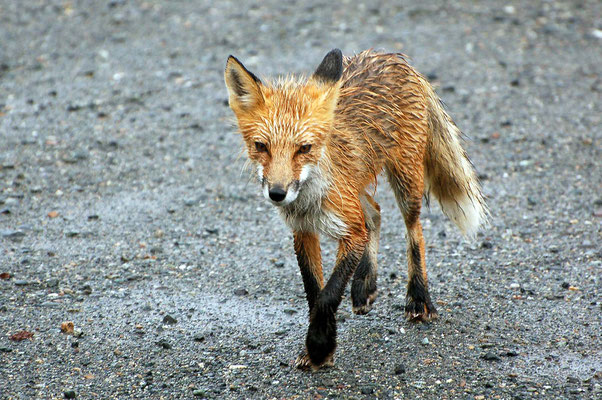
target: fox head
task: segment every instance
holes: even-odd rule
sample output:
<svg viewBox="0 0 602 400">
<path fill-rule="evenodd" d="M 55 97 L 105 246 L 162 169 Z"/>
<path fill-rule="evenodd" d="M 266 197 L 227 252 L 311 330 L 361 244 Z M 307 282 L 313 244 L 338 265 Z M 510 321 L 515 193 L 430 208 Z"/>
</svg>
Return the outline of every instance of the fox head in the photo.
<svg viewBox="0 0 602 400">
<path fill-rule="evenodd" d="M 335 108 L 338 100 L 341 76 L 343 71 L 341 50 L 335 49 L 327 54 L 310 79 L 289 79 L 265 84 L 246 68 L 233 55 L 228 58 L 225 71 L 225 80 L 229 95 L 229 104 L 237 119 L 240 132 L 246 145 L 249 158 L 256 166 L 259 179 L 262 185 L 264 197 L 275 205 L 280 206 L 288 205 L 296 200 L 305 183 L 316 171 L 317 165 L 324 153 L 333 125 Z"/>
</svg>

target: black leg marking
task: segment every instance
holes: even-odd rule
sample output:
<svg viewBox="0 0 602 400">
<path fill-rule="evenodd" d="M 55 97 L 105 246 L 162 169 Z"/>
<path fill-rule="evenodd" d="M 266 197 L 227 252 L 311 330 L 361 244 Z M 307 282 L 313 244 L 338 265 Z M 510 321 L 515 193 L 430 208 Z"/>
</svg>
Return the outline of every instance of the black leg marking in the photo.
<svg viewBox="0 0 602 400">
<path fill-rule="evenodd" d="M 306 339 L 306 345 L 311 362 L 313 366 L 318 367 L 328 361 L 335 351 L 336 345 L 336 325 L 335 314 L 341 302 L 345 287 L 358 264 L 360 255 L 352 251 L 345 256 L 338 262 L 333 271 L 332 275 L 324 288 L 320 293 L 310 316 L 310 323 Z"/>
<path fill-rule="evenodd" d="M 412 243 L 409 254 L 411 258 L 410 262 L 413 266 L 410 272 L 410 277 L 407 290 L 405 311 L 407 317 L 411 320 L 429 320 L 437 317 L 437 312 L 431 301 L 427 286 L 421 274 L 421 263 L 422 259 L 421 255 L 420 246 L 416 243 Z"/>
<path fill-rule="evenodd" d="M 370 259 L 367 248 L 366 249 L 354 274 L 351 290 L 353 312 L 360 315 L 368 313 L 371 309 L 372 302 L 375 300 L 377 287 L 376 284 L 376 275 L 374 271 L 375 267 Z"/>
<path fill-rule="evenodd" d="M 298 264 L 302 275 L 303 282 L 310 313 L 314 306 L 319 294 L 321 289 L 320 284 L 311 270 L 310 262 L 307 255 L 304 251 L 300 251 L 297 255 Z"/>
<path fill-rule="evenodd" d="M 405 312 L 408 319 L 415 321 L 435 319 L 438 313 L 431 301 L 430 295 L 426 286 L 421 276 L 415 275 L 409 279 L 406 298 Z"/>
</svg>

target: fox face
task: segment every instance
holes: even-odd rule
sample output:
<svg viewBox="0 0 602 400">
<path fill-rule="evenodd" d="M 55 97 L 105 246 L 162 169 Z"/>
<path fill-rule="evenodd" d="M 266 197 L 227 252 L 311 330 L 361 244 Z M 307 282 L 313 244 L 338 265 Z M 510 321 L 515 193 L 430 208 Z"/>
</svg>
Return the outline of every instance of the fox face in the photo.
<svg viewBox="0 0 602 400">
<path fill-rule="evenodd" d="M 320 161 L 324 156 L 333 125 L 334 115 L 339 93 L 339 83 L 342 72 L 342 56 L 340 51 L 333 51 L 326 56 L 314 74 L 308 79 L 298 78 L 278 81 L 272 84 L 265 84 L 233 56 L 228 57 L 225 73 L 225 79 L 229 94 L 229 104 L 237 118 L 239 129 L 245 143 L 249 158 L 256 166 L 258 177 L 261 183 L 264 197 L 276 206 L 285 206 L 294 202 L 306 185 L 303 185 L 316 174 Z"/>
</svg>

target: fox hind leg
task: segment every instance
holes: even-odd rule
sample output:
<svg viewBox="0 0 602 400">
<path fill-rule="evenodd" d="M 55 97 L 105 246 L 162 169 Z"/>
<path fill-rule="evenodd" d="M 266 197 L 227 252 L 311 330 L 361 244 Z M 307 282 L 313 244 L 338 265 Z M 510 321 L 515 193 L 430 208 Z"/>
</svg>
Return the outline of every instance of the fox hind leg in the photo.
<svg viewBox="0 0 602 400">
<path fill-rule="evenodd" d="M 405 312 L 406 318 L 411 321 L 428 321 L 437 317 L 437 311 L 432 303 L 428 289 L 428 283 L 425 259 L 425 248 L 420 216 L 422 202 L 423 184 L 422 174 L 416 171 L 404 171 L 399 168 L 392 167 L 387 169 L 388 177 L 399 207 L 403 215 L 407 231 L 408 284 L 406 297 Z"/>
<path fill-rule="evenodd" d="M 370 311 L 377 296 L 377 258 L 380 230 L 380 208 L 378 204 L 371 196 L 366 193 L 361 198 L 362 208 L 365 216 L 366 226 L 368 231 L 369 239 L 354 275 L 351 287 L 352 309 L 355 314 L 362 315 Z"/>
</svg>

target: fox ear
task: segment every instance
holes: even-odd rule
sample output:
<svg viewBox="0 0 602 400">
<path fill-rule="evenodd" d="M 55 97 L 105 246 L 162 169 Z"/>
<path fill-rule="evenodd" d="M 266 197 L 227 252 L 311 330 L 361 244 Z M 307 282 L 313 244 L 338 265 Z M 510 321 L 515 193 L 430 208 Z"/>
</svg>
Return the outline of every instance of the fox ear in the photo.
<svg viewBox="0 0 602 400">
<path fill-rule="evenodd" d="M 229 94 L 229 103 L 232 110 L 253 108 L 263 102 L 263 96 L 261 90 L 262 82 L 253 73 L 246 69 L 244 65 L 237 59 L 234 56 L 230 55 L 227 61 L 224 77 Z"/>
<path fill-rule="evenodd" d="M 343 70 L 342 59 L 342 53 L 340 49 L 333 49 L 326 55 L 312 76 L 313 79 L 320 82 L 328 84 L 332 84 L 338 82 L 342 75 Z"/>
</svg>

